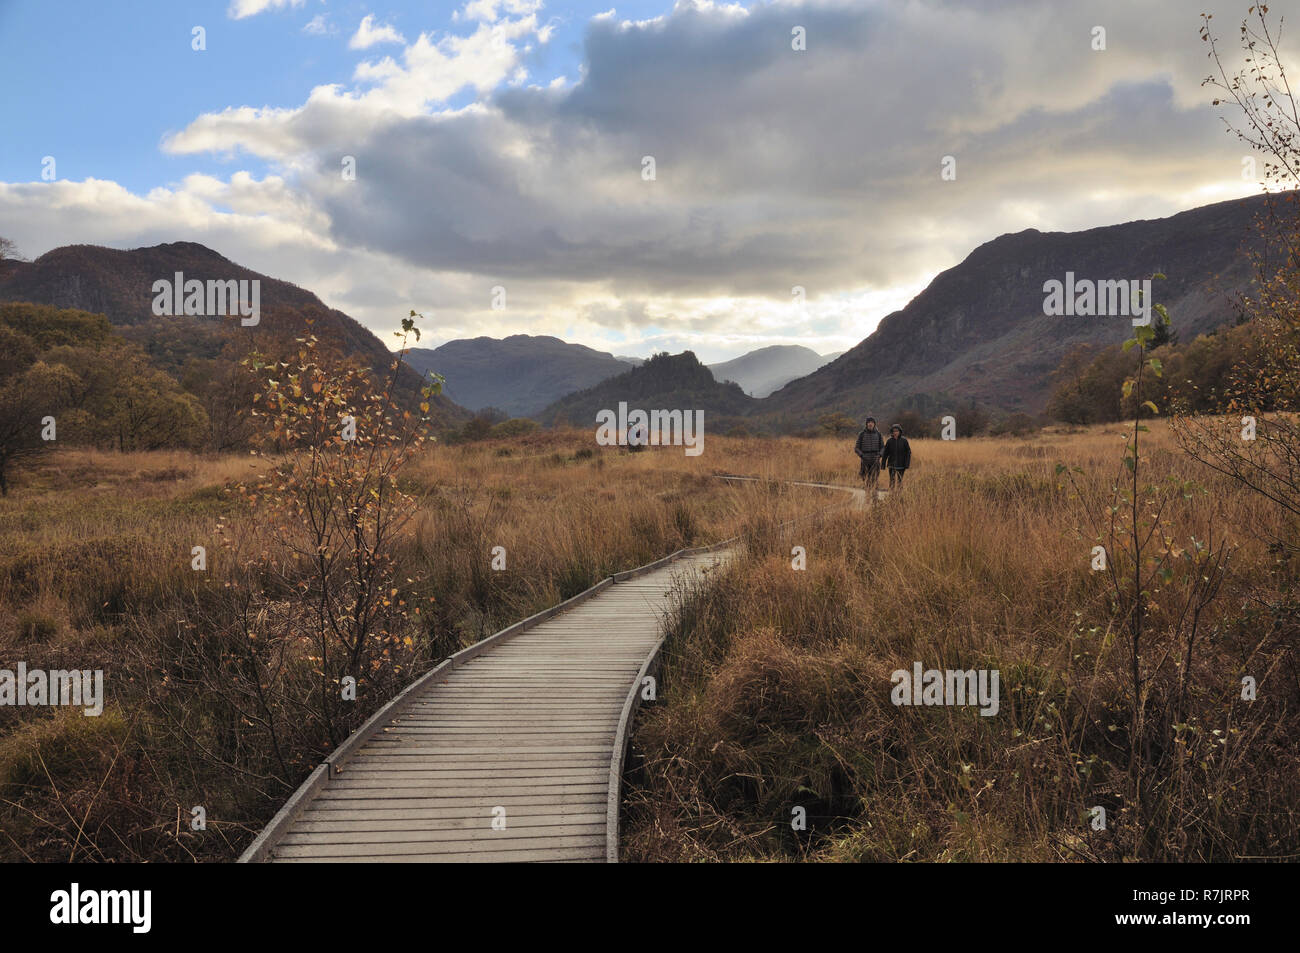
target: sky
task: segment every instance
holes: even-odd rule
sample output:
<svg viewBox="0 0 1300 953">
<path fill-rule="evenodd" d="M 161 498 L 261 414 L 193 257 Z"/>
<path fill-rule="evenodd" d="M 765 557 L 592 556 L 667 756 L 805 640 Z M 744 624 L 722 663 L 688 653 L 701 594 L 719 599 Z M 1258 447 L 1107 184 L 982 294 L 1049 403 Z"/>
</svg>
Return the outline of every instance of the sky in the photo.
<svg viewBox="0 0 1300 953">
<path fill-rule="evenodd" d="M 474 335 L 549 334 L 624 356 L 688 349 L 713 362 L 770 344 L 801 344 L 822 353 L 846 349 L 982 243 L 1022 229 L 1068 231 L 1163 215 L 1260 191 L 1202 81 L 1210 69 L 1198 14 L 1210 11 L 1229 52 L 1248 3 L 1156 0 L 826 0 L 719 3 L 708 0 L 392 2 L 225 0 L 218 2 L 0 0 L 0 230 L 28 259 L 73 242 L 130 248 L 175 241 L 199 241 L 244 266 L 307 288 L 388 340 L 411 308 L 425 315 L 423 346 Z"/>
</svg>

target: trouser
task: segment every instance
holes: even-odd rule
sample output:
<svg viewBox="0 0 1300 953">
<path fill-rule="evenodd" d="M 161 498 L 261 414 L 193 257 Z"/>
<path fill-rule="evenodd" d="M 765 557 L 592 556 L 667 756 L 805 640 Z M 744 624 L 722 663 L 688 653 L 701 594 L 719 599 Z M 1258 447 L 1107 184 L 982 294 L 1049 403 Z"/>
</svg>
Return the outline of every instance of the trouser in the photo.
<svg viewBox="0 0 1300 953">
<path fill-rule="evenodd" d="M 864 455 L 860 461 L 860 469 L 859 476 L 868 482 L 874 487 L 878 482 L 880 471 L 880 457 L 877 455 Z"/>
<path fill-rule="evenodd" d="M 903 469 L 896 469 L 891 467 L 889 470 L 889 485 L 892 490 L 896 483 L 900 488 L 906 471 Z"/>
</svg>

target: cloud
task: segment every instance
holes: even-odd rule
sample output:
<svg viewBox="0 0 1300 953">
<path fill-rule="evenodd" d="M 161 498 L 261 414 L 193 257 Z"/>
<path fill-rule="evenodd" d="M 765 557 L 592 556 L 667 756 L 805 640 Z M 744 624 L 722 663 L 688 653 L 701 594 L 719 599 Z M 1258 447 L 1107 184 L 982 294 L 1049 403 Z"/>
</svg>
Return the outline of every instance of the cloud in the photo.
<svg viewBox="0 0 1300 953">
<path fill-rule="evenodd" d="M 227 12 L 228 16 L 232 19 L 242 19 L 257 15 L 268 10 L 275 10 L 287 8 L 295 8 L 303 5 L 304 0 L 232 0 Z"/>
<path fill-rule="evenodd" d="M 170 154 L 256 155 L 275 170 L 262 180 L 189 178 L 173 191 L 133 201 L 177 210 L 186 226 L 262 253 L 290 279 L 331 296 L 363 320 L 382 322 L 400 299 L 429 310 L 447 333 L 567 333 L 628 351 L 639 341 L 693 341 L 706 360 L 731 356 L 739 345 L 799 341 L 824 352 L 850 345 L 937 273 L 1003 231 L 1074 229 L 1145 217 L 1255 191 L 1239 178 L 1242 147 L 1224 133 L 1199 84 L 1205 69 L 1197 16 L 1179 0 L 1099 0 L 1084 11 L 1013 0 L 960 3 L 775 2 L 754 6 L 681 0 L 664 15 L 637 22 L 603 14 L 587 23 L 577 81 L 530 80 L 527 49 L 550 36 L 532 0 L 474 0 L 460 9 L 452 32 L 422 32 L 393 55 L 367 61 L 291 108 L 235 106 L 200 116 L 163 142 Z M 103 220 L 136 235 L 157 216 L 110 211 L 133 204 L 129 197 L 105 194 Z M 43 215 L 29 200 L 0 193 L 0 216 Z M 509 310 L 490 311 L 488 290 L 498 282 L 509 288 Z M 285 244 L 271 249 L 262 235 L 234 240 L 244 227 L 266 229 Z M 1090 32 L 1097 23 L 1107 27 L 1107 50 L 1093 51 Z M 956 181 L 939 178 L 943 156 L 956 159 Z M 791 311 L 793 285 L 806 287 L 807 306 Z M 805 30 L 807 50 L 791 49 L 793 28 Z M 655 158 L 656 178 L 642 179 L 642 157 Z M 355 180 L 340 174 L 344 156 L 355 159 Z M 367 15 L 357 36 L 383 31 Z M 79 212 L 95 221 L 94 205 L 83 195 Z"/>
<path fill-rule="evenodd" d="M 405 44 L 405 39 L 394 27 L 384 24 L 374 25 L 374 15 L 366 15 L 362 20 L 356 32 L 351 38 L 348 45 L 349 49 L 360 50 L 384 43 L 394 43 Z"/>
<path fill-rule="evenodd" d="M 503 15 L 526 16 L 538 12 L 543 6 L 542 0 L 472 0 L 453 16 L 453 21 L 462 19 L 475 20 L 491 23 L 497 22 Z"/>
<path fill-rule="evenodd" d="M 317 14 L 303 26 L 302 32 L 309 35 L 329 35 L 337 32 L 337 28 L 331 23 L 326 14 Z"/>
</svg>

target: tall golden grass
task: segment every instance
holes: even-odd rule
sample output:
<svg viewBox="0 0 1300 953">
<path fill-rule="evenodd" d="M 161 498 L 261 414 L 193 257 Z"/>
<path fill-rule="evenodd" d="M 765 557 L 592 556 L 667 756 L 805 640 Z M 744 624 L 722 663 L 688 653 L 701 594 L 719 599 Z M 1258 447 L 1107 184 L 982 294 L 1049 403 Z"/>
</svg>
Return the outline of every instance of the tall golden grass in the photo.
<svg viewBox="0 0 1300 953">
<path fill-rule="evenodd" d="M 1266 538 L 1281 525 L 1270 507 L 1176 450 L 1167 428 L 1157 423 L 1144 441 L 1144 482 L 1179 481 L 1169 521 L 1184 538 L 1224 540 L 1233 550 L 1223 588 L 1201 622 L 1184 709 L 1175 696 L 1183 659 L 1173 584 L 1152 592 L 1151 635 L 1146 647 L 1157 777 L 1139 832 L 1123 796 L 1131 697 L 1124 640 L 1102 574 L 1092 572 L 1084 505 L 1056 472 L 1057 463 L 1082 468 L 1081 489 L 1107 489 L 1120 475 L 1122 427 L 1043 433 L 1032 438 L 913 442 L 915 466 L 904 489 L 872 508 L 802 527 L 776 545 L 749 552 L 707 593 L 686 599 L 666 649 L 660 701 L 647 709 L 634 740 L 638 763 L 629 795 L 624 851 L 630 860 L 1182 860 L 1284 859 L 1300 853 L 1300 776 L 1294 568 L 1276 561 Z M 984 718 L 973 708 L 894 706 L 890 674 L 920 661 L 924 668 L 1000 670 L 1001 711 Z M 804 448 L 804 474 L 824 477 L 843 463 L 843 447 L 826 440 Z M 1258 681 L 1258 700 L 1242 700 L 1242 675 Z M 791 545 L 807 549 L 807 570 L 792 569 Z M 1106 829 L 1093 830 L 1093 807 L 1107 809 Z M 807 831 L 795 830 L 795 808 L 806 811 Z"/>
<path fill-rule="evenodd" d="M 259 608 L 291 619 L 293 595 L 265 524 L 253 516 L 233 488 L 276 462 L 262 457 L 61 450 L 18 477 L 10 495 L 0 502 L 0 667 L 105 669 L 106 713 L 99 718 L 28 708 L 0 707 L 0 856 L 10 859 L 55 860 L 232 859 L 331 745 L 293 706 L 314 691 L 309 648 L 295 647 L 273 666 L 275 681 L 250 673 L 247 643 L 252 625 L 233 585 L 276 581 Z M 775 472 L 796 462 L 796 448 L 720 441 L 700 458 L 666 446 L 638 454 L 596 446 L 591 432 L 561 432 L 429 450 L 402 472 L 403 487 L 420 505 L 398 548 L 399 571 L 421 581 L 424 611 L 410 621 L 410 652 L 386 656 L 385 689 L 403 684 L 457 649 L 588 587 L 606 575 L 730 535 L 755 511 L 790 517 L 819 505 L 810 495 L 725 483 L 710 476 L 716 468 Z M 208 571 L 191 570 L 191 546 L 207 547 Z M 383 700 L 383 693 L 361 699 L 352 726 Z M 207 831 L 188 829 L 193 806 L 206 808 Z M 506 571 L 489 568 L 495 546 L 506 547 Z"/>
<path fill-rule="evenodd" d="M 401 475 L 421 510 L 399 545 L 399 561 L 435 600 L 410 628 L 411 651 L 396 679 L 409 680 L 451 652 L 615 573 L 686 547 L 743 534 L 751 549 L 712 587 L 683 601 L 669 641 L 659 702 L 647 707 L 637 730 L 624 842 L 627 859 L 1014 860 L 1114 858 L 1126 808 L 1117 792 L 1127 701 L 1119 633 L 1109 623 L 1105 590 L 1090 569 L 1082 507 L 1054 472 L 1057 461 L 1083 469 L 1085 486 L 1105 488 L 1116 475 L 1123 431 L 1118 426 L 1017 438 L 914 442 L 914 467 L 902 492 L 863 512 L 840 511 L 781 534 L 779 524 L 827 505 L 827 495 L 776 481 L 857 482 L 850 441 L 708 437 L 702 457 L 665 447 L 637 454 L 595 446 L 590 432 L 563 431 L 429 450 Z M 107 711 L 100 716 L 0 707 L 0 857 L 35 860 L 233 859 L 330 745 L 318 732 L 281 732 L 274 758 L 267 723 L 293 720 L 283 701 L 311 684 L 311 666 L 294 657 L 266 711 L 248 707 L 222 680 L 243 678 L 234 634 L 242 622 L 224 583 L 256 574 L 267 534 L 231 489 L 269 462 L 259 457 L 63 450 L 21 475 L 0 509 L 0 666 L 105 668 Z M 1159 859 L 1274 858 L 1297 854 L 1297 777 L 1294 570 L 1272 556 L 1265 536 L 1277 525 L 1269 508 L 1181 454 L 1158 424 L 1145 450 L 1152 477 L 1198 483 L 1171 515 L 1182 533 L 1226 535 L 1236 552 L 1193 661 L 1192 711 L 1178 724 L 1141 855 Z M 889 703 L 890 672 L 919 661 L 932 668 L 999 668 L 1003 709 L 992 719 L 967 709 L 897 708 Z M 1108 831 L 1091 831 L 1086 811 L 1101 804 L 1111 813 Z M 208 572 L 190 570 L 191 546 L 208 545 Z M 1258 677 L 1259 700 L 1239 700 L 1241 675 Z M 239 561 L 221 547 L 217 526 L 241 542 Z M 190 808 L 206 807 L 208 830 L 189 830 Z M 809 831 L 791 830 L 791 808 L 807 809 Z M 807 571 L 791 570 L 791 546 L 807 549 Z M 493 546 L 506 547 L 507 571 L 490 570 Z M 724 483 L 721 472 L 763 477 L 759 483 Z"/>
</svg>

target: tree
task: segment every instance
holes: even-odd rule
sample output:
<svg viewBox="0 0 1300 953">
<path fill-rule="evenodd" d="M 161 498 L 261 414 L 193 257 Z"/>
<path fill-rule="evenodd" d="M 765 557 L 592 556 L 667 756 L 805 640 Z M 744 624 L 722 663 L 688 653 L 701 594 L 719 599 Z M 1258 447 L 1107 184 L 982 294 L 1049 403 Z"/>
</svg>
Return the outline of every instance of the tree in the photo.
<svg viewBox="0 0 1300 953">
<path fill-rule="evenodd" d="M 489 435 L 494 423 L 489 417 L 481 415 L 477 415 L 465 423 L 460 432 L 459 439 L 465 441 L 476 441 L 486 439 Z"/>
<path fill-rule="evenodd" d="M 424 386 L 418 414 L 400 407 L 394 397 L 407 339 L 418 332 L 415 312 L 402 322 L 402 345 L 385 380 L 375 382 L 370 371 L 351 361 L 337 361 L 321 355 L 310 322 L 295 359 L 268 364 L 253 356 L 248 365 L 262 377 L 264 389 L 255 395 L 256 413 L 266 424 L 256 441 L 272 466 L 263 478 L 240 489 L 259 520 L 271 529 L 278 552 L 267 555 L 261 582 L 251 577 L 247 584 L 262 608 L 245 614 L 247 652 L 258 671 L 273 671 L 279 646 L 306 640 L 319 689 L 312 715 L 322 721 L 332 744 L 338 744 L 358 706 L 340 698 L 344 678 L 354 679 L 358 700 L 365 692 L 384 688 L 403 668 L 401 660 L 411 658 L 412 643 L 409 633 L 413 579 L 396 579 L 396 549 L 401 531 L 417 512 L 416 502 L 398 486 L 399 473 L 430 438 L 429 400 L 441 390 L 441 377 Z M 277 615 L 269 610 L 286 590 L 299 596 Z"/>
<path fill-rule="evenodd" d="M 16 243 L 7 238 L 0 236 L 0 261 L 11 259 L 17 259 L 20 257 L 17 253 L 17 248 Z"/>
<path fill-rule="evenodd" d="M 520 436 L 538 430 L 538 423 L 528 418 L 512 418 L 494 425 L 490 431 L 490 436 L 494 438 L 507 438 Z"/>
<path fill-rule="evenodd" d="M 54 418 L 55 433 L 57 437 L 57 414 L 67 404 L 76 381 L 76 375 L 61 365 L 50 365 L 40 361 L 0 382 L 0 495 L 8 495 L 10 467 L 19 459 L 36 454 L 51 446 L 53 441 L 44 439 L 47 418 Z"/>
<path fill-rule="evenodd" d="M 1059 421 L 1079 425 L 1119 420 L 1121 413 L 1121 385 L 1128 371 L 1119 346 L 1098 349 L 1091 344 L 1082 344 L 1070 349 L 1051 376 L 1052 393 L 1047 406 L 1048 414 Z"/>
<path fill-rule="evenodd" d="M 1150 345 L 1151 350 L 1167 345 L 1178 344 L 1178 333 L 1172 329 L 1172 324 L 1167 322 L 1157 322 L 1154 324 L 1155 332 Z"/>
<path fill-rule="evenodd" d="M 839 437 L 853 432 L 858 429 L 858 423 L 848 415 L 840 410 L 819 416 L 818 424 L 822 431 L 834 437 Z"/>
<path fill-rule="evenodd" d="M 990 425 L 989 413 L 973 399 L 969 399 L 965 406 L 957 410 L 955 414 L 958 424 L 959 432 L 966 436 L 978 435 L 987 431 Z"/>
<path fill-rule="evenodd" d="M 258 381 L 249 367 L 224 354 L 216 358 L 191 357 L 184 363 L 180 380 L 184 389 L 199 399 L 207 418 L 206 447 L 218 452 L 246 449 L 256 429 L 251 414 L 253 394 L 258 391 Z"/>
<path fill-rule="evenodd" d="M 182 389 L 172 377 L 152 366 L 139 347 L 115 339 L 100 347 L 58 346 L 47 351 L 44 358 L 73 370 L 76 377 L 67 405 L 78 413 L 69 421 L 68 438 L 73 442 L 113 448 L 125 452 L 201 445 L 208 430 L 208 418 L 196 397 Z"/>
<path fill-rule="evenodd" d="M 915 438 L 931 438 L 935 436 L 939 428 L 939 419 L 923 415 L 915 410 L 908 409 L 900 412 L 895 419 L 882 428 L 888 435 L 888 428 L 896 423 L 902 430 L 904 436 Z"/>
<path fill-rule="evenodd" d="M 1084 470 L 1057 465 L 1056 474 L 1066 475 L 1076 496 L 1083 502 L 1092 534 L 1094 570 L 1101 570 L 1108 584 L 1110 617 L 1106 630 L 1121 633 L 1130 693 L 1130 703 L 1123 799 L 1127 817 L 1121 842 L 1128 858 L 1145 857 L 1147 836 L 1150 830 L 1152 793 L 1164 771 L 1161 761 L 1175 746 L 1173 736 L 1180 720 L 1186 720 L 1186 694 L 1193 649 L 1206 608 L 1217 596 L 1224 581 L 1229 551 L 1221 542 L 1216 548 L 1212 532 L 1204 541 L 1191 536 L 1180 543 L 1167 512 L 1176 500 L 1193 492 L 1191 483 L 1143 483 L 1142 434 L 1149 431 L 1135 410 L 1125 445 L 1118 477 L 1102 492 L 1091 492 L 1074 478 Z M 1129 357 L 1131 373 L 1121 387 L 1122 398 L 1156 414 L 1159 406 L 1145 395 L 1148 382 L 1163 377 L 1163 361 L 1150 353 L 1158 324 L 1169 324 L 1167 309 L 1157 302 L 1153 325 L 1137 326 L 1120 351 L 1125 356 L 1136 349 L 1136 360 Z M 1151 717 L 1161 671 L 1171 657 L 1179 660 L 1178 691 L 1166 699 L 1162 717 Z"/>
<path fill-rule="evenodd" d="M 1225 118 L 1227 130 L 1264 157 L 1263 184 L 1274 196 L 1257 223 L 1264 241 L 1254 254 L 1255 290 L 1240 299 L 1243 327 L 1251 332 L 1250 359 L 1232 370 L 1223 390 L 1228 421 L 1181 413 L 1173 424 L 1181 446 L 1208 466 L 1275 505 L 1286 526 L 1273 540 L 1281 553 L 1300 551 L 1300 419 L 1295 414 L 1300 408 L 1300 220 L 1295 189 L 1300 185 L 1300 110 L 1278 51 L 1280 24 L 1273 26 L 1267 5 L 1253 5 L 1240 28 L 1241 51 L 1248 66 L 1229 73 L 1210 25 L 1210 15 L 1203 15 L 1201 35 L 1215 70 L 1203 83 L 1216 91 L 1213 105 L 1235 107 L 1238 125 Z"/>
</svg>

